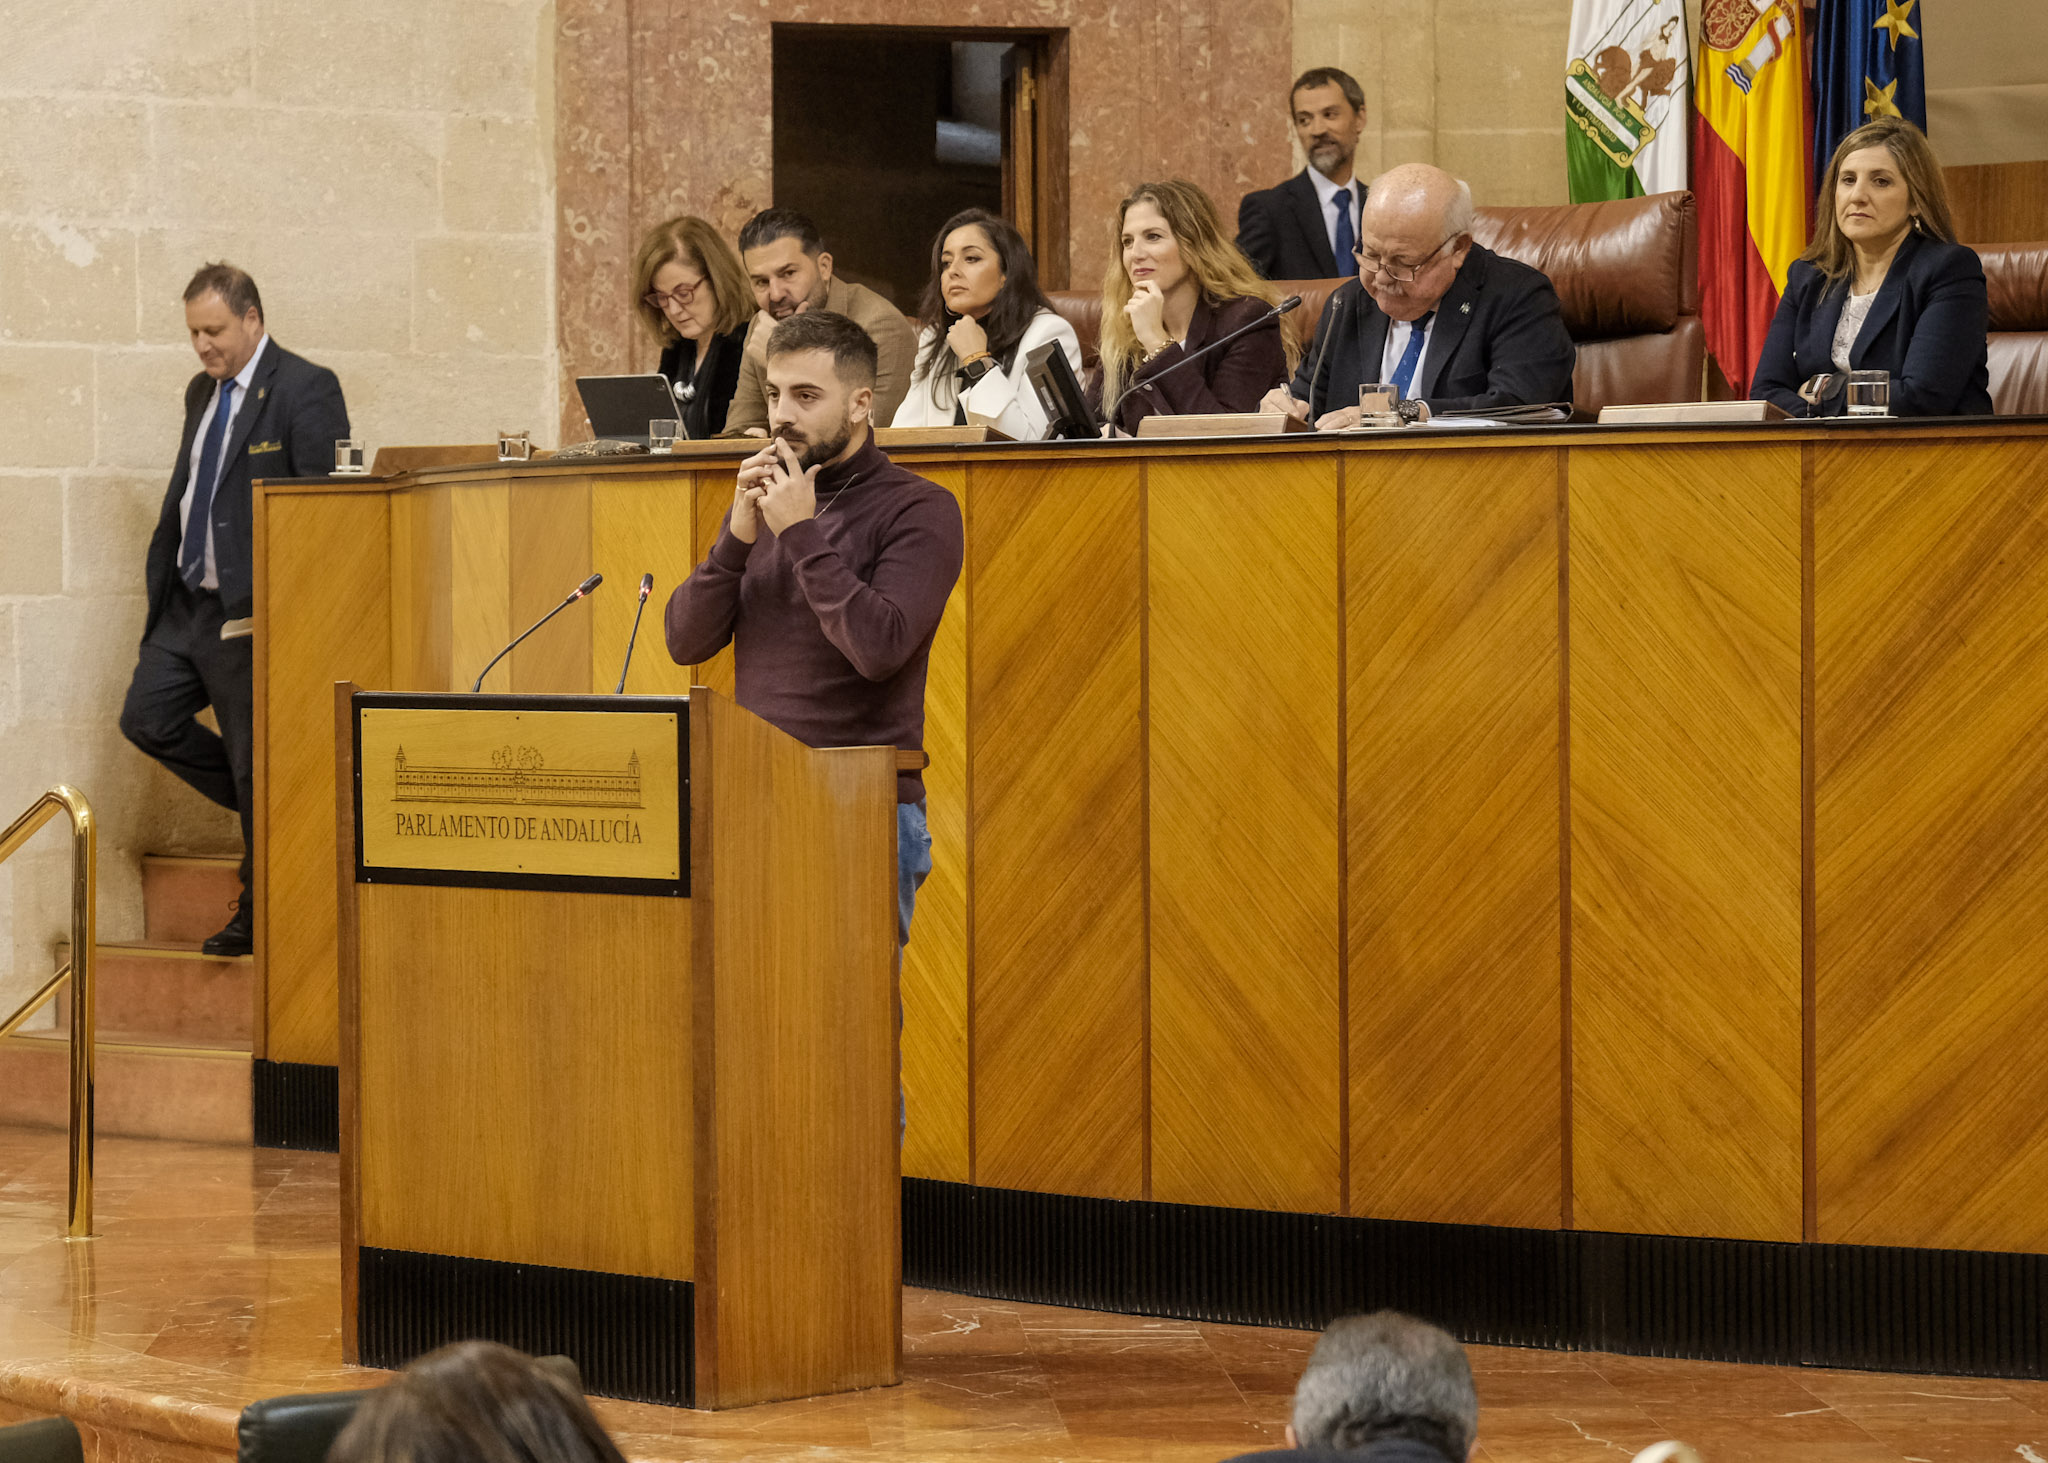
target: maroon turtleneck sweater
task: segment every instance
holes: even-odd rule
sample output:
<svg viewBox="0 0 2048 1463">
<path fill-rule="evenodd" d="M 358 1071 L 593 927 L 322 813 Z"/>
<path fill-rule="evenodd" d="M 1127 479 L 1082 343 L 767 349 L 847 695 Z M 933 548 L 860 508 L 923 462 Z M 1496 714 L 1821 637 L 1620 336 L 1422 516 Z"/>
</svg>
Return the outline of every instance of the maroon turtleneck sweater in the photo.
<svg viewBox="0 0 2048 1463">
<path fill-rule="evenodd" d="M 672 595 L 664 617 L 667 647 L 676 663 L 699 663 L 734 644 L 738 703 L 813 747 L 883 745 L 922 750 L 927 659 L 937 626 L 962 566 L 964 539 L 961 511 L 951 492 L 892 463 L 870 436 L 849 460 L 821 470 L 816 481 L 817 514 L 776 536 L 763 524 L 751 546 L 732 536 L 728 517 L 707 557 Z M 920 773 L 898 774 L 898 802 L 917 802 L 925 797 Z"/>
</svg>

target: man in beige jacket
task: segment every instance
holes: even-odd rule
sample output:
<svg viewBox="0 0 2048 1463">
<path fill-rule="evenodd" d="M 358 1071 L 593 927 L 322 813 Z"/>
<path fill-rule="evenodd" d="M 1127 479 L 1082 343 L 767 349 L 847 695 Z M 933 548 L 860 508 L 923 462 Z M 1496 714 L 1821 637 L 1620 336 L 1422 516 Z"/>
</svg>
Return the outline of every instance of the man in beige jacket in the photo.
<svg viewBox="0 0 2048 1463">
<path fill-rule="evenodd" d="M 807 216 L 792 209 L 770 208 L 751 219 L 739 233 L 739 245 L 759 309 L 745 340 L 739 381 L 730 406 L 723 436 L 766 436 L 769 417 L 765 391 L 766 344 L 775 323 L 805 310 L 827 310 L 854 320 L 873 338 L 880 358 L 870 419 L 887 424 L 908 391 L 917 339 L 908 321 L 891 303 L 867 287 L 834 278 L 832 255 L 824 249 L 817 227 Z"/>
</svg>

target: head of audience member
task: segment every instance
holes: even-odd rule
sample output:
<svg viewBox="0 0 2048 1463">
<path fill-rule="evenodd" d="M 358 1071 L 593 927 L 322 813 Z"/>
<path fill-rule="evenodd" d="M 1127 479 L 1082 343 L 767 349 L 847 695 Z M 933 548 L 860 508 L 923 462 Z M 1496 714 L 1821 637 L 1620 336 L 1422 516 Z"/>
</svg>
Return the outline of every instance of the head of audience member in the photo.
<svg viewBox="0 0 2048 1463">
<path fill-rule="evenodd" d="M 818 310 L 795 315 L 775 326 L 766 345 L 765 390 L 771 436 L 791 443 L 804 469 L 835 464 L 852 456 L 866 441 L 880 354 L 871 336 L 856 322 L 833 312 Z"/>
<path fill-rule="evenodd" d="M 1276 286 L 1265 280 L 1238 248 L 1208 193 L 1192 182 L 1176 179 L 1138 184 L 1120 204 L 1115 220 L 1110 264 L 1105 275 L 1098 347 L 1104 377 L 1103 400 L 1112 401 L 1130 381 L 1142 352 L 1125 308 L 1139 290 L 1156 289 L 1168 301 L 1201 299 L 1214 306 L 1245 296 L 1276 304 L 1282 296 Z M 1284 332 L 1290 371 L 1298 353 L 1292 334 Z"/>
<path fill-rule="evenodd" d="M 634 291 L 639 319 L 663 348 L 680 338 L 700 342 L 711 336 L 727 334 L 744 324 L 754 309 L 746 275 L 737 255 L 709 221 L 693 216 L 681 216 L 658 225 L 645 237 L 634 263 Z"/>
<path fill-rule="evenodd" d="M 1898 117 L 1880 117 L 1848 133 L 1837 146 L 1819 187 L 1814 216 L 1814 238 L 1805 256 L 1831 283 L 1850 274 L 1859 253 L 1877 259 L 1885 258 L 1915 230 L 1945 242 L 1955 242 L 1956 236 L 1941 167 L 1925 135 L 1911 121 Z"/>
<path fill-rule="evenodd" d="M 1315 1451 L 1361 1451 L 1395 1438 L 1426 1447 L 1448 1463 L 1468 1463 L 1477 1435 L 1478 1401 L 1467 1357 L 1459 1342 L 1443 1330 L 1398 1312 L 1385 1310 L 1336 1320 L 1323 1332 L 1297 1385 L 1288 1435 L 1289 1447 Z"/>
<path fill-rule="evenodd" d="M 778 322 L 802 311 L 824 309 L 833 276 L 833 261 L 813 220 L 794 209 L 770 208 L 752 217 L 739 233 L 739 249 L 757 306 Z"/>
<path fill-rule="evenodd" d="M 1436 308 L 1453 283 L 1472 246 L 1474 207 L 1468 185 L 1444 171 L 1426 164 L 1407 164 L 1390 169 L 1372 182 L 1362 211 L 1356 259 L 1359 281 L 1390 320 L 1413 321 Z"/>
<path fill-rule="evenodd" d="M 1365 97 L 1359 83 L 1344 71 L 1329 66 L 1307 70 L 1296 79 L 1290 91 L 1290 114 L 1298 139 L 1309 164 L 1324 176 L 1339 184 L 1350 182 L 1356 149 L 1366 125 Z"/>
<path fill-rule="evenodd" d="M 1017 346 L 1037 314 L 1052 308 L 1038 281 L 1034 259 L 1022 235 L 1009 222 L 981 208 L 970 208 L 950 217 L 933 239 L 930 276 L 920 306 L 919 323 L 928 336 L 915 374 L 936 382 L 958 364 L 946 332 L 963 316 L 977 320 L 986 336 L 988 351 L 1003 358 Z"/>
<path fill-rule="evenodd" d="M 413 1362 L 394 1380 L 366 1397 L 328 1452 L 329 1463 L 623 1463 L 621 1454 L 593 1415 L 585 1398 L 564 1378 L 526 1354 L 492 1342 L 468 1341 L 441 1348 Z"/>
<path fill-rule="evenodd" d="M 249 274 L 230 263 L 218 262 L 203 264 L 188 284 L 182 296 L 189 336 L 205 373 L 217 381 L 235 378 L 248 363 L 266 332 L 259 290 Z"/>
</svg>

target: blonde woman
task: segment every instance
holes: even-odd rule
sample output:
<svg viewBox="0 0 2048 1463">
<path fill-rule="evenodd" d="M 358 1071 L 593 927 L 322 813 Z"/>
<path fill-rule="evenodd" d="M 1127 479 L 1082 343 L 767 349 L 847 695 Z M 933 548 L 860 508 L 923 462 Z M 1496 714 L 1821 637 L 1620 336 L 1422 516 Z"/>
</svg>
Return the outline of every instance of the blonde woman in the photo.
<svg viewBox="0 0 2048 1463">
<path fill-rule="evenodd" d="M 1100 380 L 1090 396 L 1099 412 L 1107 405 L 1116 415 L 1108 430 L 1134 434 L 1141 419 L 1152 414 L 1240 413 L 1256 411 L 1266 392 L 1285 381 L 1299 351 L 1279 318 L 1181 370 L 1161 375 L 1193 352 L 1243 326 L 1282 297 L 1277 288 L 1261 278 L 1224 229 L 1215 204 L 1200 187 L 1183 179 L 1139 184 L 1123 201 L 1117 213 L 1112 261 L 1105 280 L 1101 313 Z"/>
<path fill-rule="evenodd" d="M 1980 258 L 1956 240 L 1939 164 L 1925 136 L 1909 120 L 1880 117 L 1848 134 L 1837 147 L 1818 192 L 1813 244 L 1789 269 L 1786 288 L 1758 362 L 1751 393 L 1799 416 L 1841 415 L 1846 407 L 1846 372 L 1882 369 L 1890 374 L 1890 412 L 1898 416 L 1991 415 L 1993 408 L 1988 389 L 1988 295 Z"/>
<path fill-rule="evenodd" d="M 663 348 L 658 369 L 670 382 L 687 436 L 697 440 L 722 432 L 739 379 L 745 333 L 755 302 L 738 255 L 707 220 L 685 215 L 657 225 L 644 239 L 635 261 L 635 305 L 642 324 Z"/>
</svg>

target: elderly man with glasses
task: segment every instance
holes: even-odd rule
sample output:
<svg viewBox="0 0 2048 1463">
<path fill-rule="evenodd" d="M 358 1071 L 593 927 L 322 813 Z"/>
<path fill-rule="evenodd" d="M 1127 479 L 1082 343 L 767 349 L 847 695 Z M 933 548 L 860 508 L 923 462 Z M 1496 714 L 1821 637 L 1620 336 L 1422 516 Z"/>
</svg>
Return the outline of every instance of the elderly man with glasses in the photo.
<svg viewBox="0 0 2048 1463">
<path fill-rule="evenodd" d="M 1479 246 L 1472 239 L 1473 206 L 1467 185 L 1434 166 L 1414 164 L 1393 168 L 1372 183 L 1361 219 L 1356 278 L 1333 292 L 1292 381 L 1268 394 L 1263 404 L 1331 431 L 1358 425 L 1360 386 L 1391 384 L 1408 420 L 1427 420 L 1433 412 L 1490 410 L 1570 401 L 1576 350 L 1564 326 L 1556 293 L 1544 274 Z"/>
</svg>

